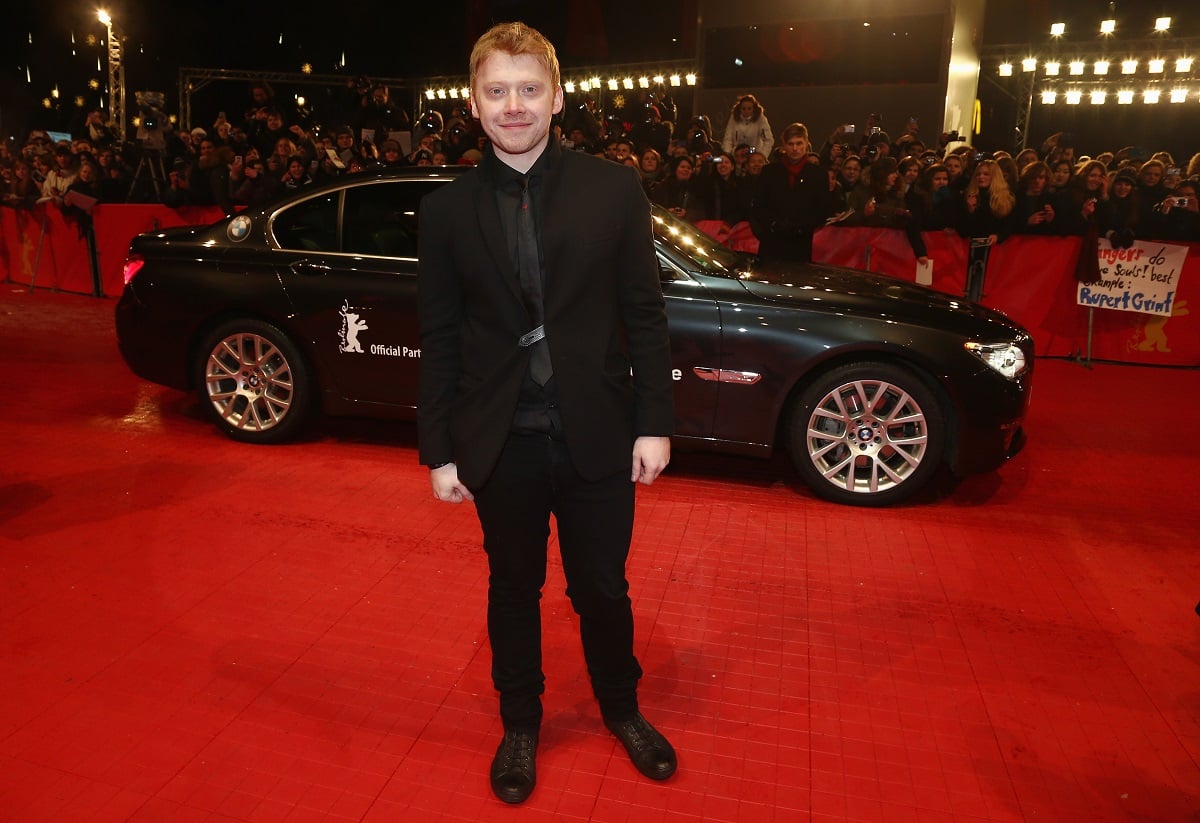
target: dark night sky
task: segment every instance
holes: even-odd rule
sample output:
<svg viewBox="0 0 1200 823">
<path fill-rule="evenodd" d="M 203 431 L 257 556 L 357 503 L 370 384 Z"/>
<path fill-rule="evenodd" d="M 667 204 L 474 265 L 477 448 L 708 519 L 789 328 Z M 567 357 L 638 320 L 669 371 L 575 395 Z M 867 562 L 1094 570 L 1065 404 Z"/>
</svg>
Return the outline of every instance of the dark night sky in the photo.
<svg viewBox="0 0 1200 823">
<path fill-rule="evenodd" d="M 684 34 L 685 8 L 695 9 L 696 0 L 660 0 L 630 17 L 630 8 L 594 0 L 486 0 L 410 3 L 303 1 L 280 4 L 216 0 L 181 3 L 174 0 L 115 0 L 101 4 L 84 0 L 40 0 L 6 11 L 0 38 L 0 53 L 6 57 L 0 69 L 0 125 L 8 132 L 29 114 L 31 99 L 38 117 L 37 104 L 56 84 L 68 106 L 77 94 L 85 94 L 90 105 L 98 102 L 102 93 L 86 89 L 89 78 L 107 79 L 107 63 L 99 40 L 105 34 L 95 12 L 103 4 L 125 35 L 126 88 L 131 106 L 135 91 L 149 89 L 167 92 L 169 111 L 178 109 L 178 67 L 183 66 L 296 72 L 307 62 L 316 73 L 402 77 L 464 74 L 471 42 L 493 21 L 522 19 L 544 31 L 556 43 L 564 66 L 690 57 L 693 30 Z M 344 53 L 346 69 L 337 67 Z"/>
<path fill-rule="evenodd" d="M 178 111 L 178 70 L 180 66 L 295 72 L 306 62 L 318 73 L 412 78 L 465 74 L 470 43 L 492 21 L 521 19 L 541 29 L 556 43 L 564 67 L 694 58 L 698 0 L 659 0 L 638 6 L 598 0 L 466 0 L 458 2 L 377 3 L 297 0 L 284 4 L 220 0 L 113 0 L 104 4 L 125 33 L 128 105 L 132 108 L 135 91 L 150 89 L 167 93 L 167 111 Z M 105 31 L 96 18 L 96 0 L 28 0 L 6 7 L 0 39 L 0 132 L 7 137 L 35 125 L 50 126 L 40 102 L 57 85 L 62 97 L 61 108 L 69 113 L 76 95 L 84 95 L 88 106 L 99 103 L 102 92 L 87 89 L 89 79 L 106 80 L 106 63 L 99 41 Z M 1049 21 L 1062 19 L 1074 21 L 1068 39 L 1094 40 L 1097 21 L 1113 11 L 1121 34 L 1137 31 L 1144 37 L 1155 16 L 1168 13 L 1175 18 L 1174 36 L 1200 36 L 1200 15 L 1190 13 L 1196 0 L 1157 0 L 1111 3 L 1104 0 L 991 0 L 983 33 L 984 43 L 1045 42 Z M 192 100 L 199 120 L 210 118 L 218 107 L 241 111 L 245 103 L 245 86 L 230 83 L 212 85 Z M 343 71 L 336 67 L 344 53 L 347 65 Z"/>
</svg>

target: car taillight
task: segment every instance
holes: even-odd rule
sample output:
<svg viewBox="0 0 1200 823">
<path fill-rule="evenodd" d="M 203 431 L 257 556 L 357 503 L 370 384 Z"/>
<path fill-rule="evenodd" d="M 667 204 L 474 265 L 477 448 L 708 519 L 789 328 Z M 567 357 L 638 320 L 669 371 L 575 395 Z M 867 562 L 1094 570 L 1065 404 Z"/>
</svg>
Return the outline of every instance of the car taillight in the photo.
<svg viewBox="0 0 1200 823">
<path fill-rule="evenodd" d="M 144 266 L 144 259 L 136 255 L 131 255 L 126 261 L 123 268 L 123 276 L 125 284 L 129 284 Z"/>
</svg>

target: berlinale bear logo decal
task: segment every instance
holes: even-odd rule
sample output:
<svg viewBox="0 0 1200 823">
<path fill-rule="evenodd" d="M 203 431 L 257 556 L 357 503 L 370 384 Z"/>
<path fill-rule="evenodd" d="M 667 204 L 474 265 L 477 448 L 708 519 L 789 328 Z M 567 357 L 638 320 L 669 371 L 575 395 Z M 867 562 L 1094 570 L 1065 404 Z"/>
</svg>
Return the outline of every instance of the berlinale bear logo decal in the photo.
<svg viewBox="0 0 1200 823">
<path fill-rule="evenodd" d="M 367 323 L 360 318 L 360 314 L 352 310 L 347 301 L 345 301 L 340 311 L 342 321 L 339 333 L 340 342 L 339 351 L 345 353 L 364 353 L 358 338 L 358 333 L 369 328 Z"/>
</svg>

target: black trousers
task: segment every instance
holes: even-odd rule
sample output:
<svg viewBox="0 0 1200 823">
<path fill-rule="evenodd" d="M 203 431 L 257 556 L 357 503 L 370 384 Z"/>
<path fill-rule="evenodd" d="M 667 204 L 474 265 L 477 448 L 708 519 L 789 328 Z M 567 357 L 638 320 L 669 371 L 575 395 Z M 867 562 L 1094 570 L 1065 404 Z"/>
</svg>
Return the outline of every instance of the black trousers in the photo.
<svg viewBox="0 0 1200 823">
<path fill-rule="evenodd" d="M 633 652 L 633 620 L 625 569 L 632 533 L 635 488 L 626 471 L 591 483 L 580 477 L 571 463 L 565 444 L 544 435 L 511 435 L 493 473 L 482 489 L 473 490 L 489 564 L 488 627 L 493 656 L 492 677 L 500 699 L 500 715 L 506 729 L 537 730 L 542 718 L 541 694 L 545 691 L 541 649 L 540 598 L 545 579 L 550 515 L 555 515 L 568 596 L 578 617 L 586 665 L 603 716 L 612 722 L 627 719 L 638 711 L 636 689 L 642 672 Z"/>
</svg>

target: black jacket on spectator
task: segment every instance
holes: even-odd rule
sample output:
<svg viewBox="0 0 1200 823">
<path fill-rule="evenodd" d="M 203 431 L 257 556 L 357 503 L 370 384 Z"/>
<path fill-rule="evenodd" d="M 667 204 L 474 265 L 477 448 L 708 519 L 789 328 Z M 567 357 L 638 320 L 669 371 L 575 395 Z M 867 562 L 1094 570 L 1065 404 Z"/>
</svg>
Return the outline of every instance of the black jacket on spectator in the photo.
<svg viewBox="0 0 1200 823">
<path fill-rule="evenodd" d="M 797 262 L 810 262 L 812 255 L 813 232 L 823 225 L 830 212 L 831 200 L 826 169 L 805 159 L 795 167 L 785 161 L 768 164 L 760 175 L 751 215 L 751 226 L 760 243 L 760 256 L 767 260 L 789 260 Z"/>
<path fill-rule="evenodd" d="M 986 237 L 995 234 L 999 243 L 1010 237 L 1016 227 L 1017 208 L 1014 204 L 1012 212 L 1004 216 L 994 213 L 990 205 L 990 193 L 988 189 L 980 188 L 976 208 L 972 212 L 966 205 L 965 194 L 960 200 L 959 216 L 956 228 L 960 236 L 967 238 Z"/>
</svg>

